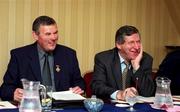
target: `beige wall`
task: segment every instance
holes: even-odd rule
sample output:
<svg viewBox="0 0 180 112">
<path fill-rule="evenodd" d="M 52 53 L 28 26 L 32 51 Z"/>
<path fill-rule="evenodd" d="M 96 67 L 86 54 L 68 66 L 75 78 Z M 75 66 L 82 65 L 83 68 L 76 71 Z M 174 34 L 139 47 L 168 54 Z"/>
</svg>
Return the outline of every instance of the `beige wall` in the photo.
<svg viewBox="0 0 180 112">
<path fill-rule="evenodd" d="M 127 24 L 134 25 L 140 30 L 142 37 L 143 49 L 154 57 L 154 61 L 153 68 L 157 68 L 162 59 L 166 53 L 165 45 L 178 44 L 180 43 L 180 38 L 177 33 L 176 28 L 173 22 L 166 6 L 163 0 L 0 0 L 0 15 L 1 13 L 0 22 L 0 53 L 1 51 L 0 60 L 0 83 L 6 69 L 10 57 L 9 53 L 11 49 L 28 44 L 32 43 L 34 41 L 31 36 L 31 25 L 33 21 L 37 16 L 42 15 L 46 15 L 51 16 L 57 21 L 59 28 L 59 34 L 60 36 L 59 43 L 74 48 L 77 52 L 79 62 L 82 74 L 83 73 L 88 70 L 92 70 L 93 68 L 94 55 L 98 52 L 114 47 L 114 35 L 117 29 L 121 26 Z"/>
<path fill-rule="evenodd" d="M 180 13 L 179 15 L 180 7 L 180 0 L 164 0 L 167 7 L 169 11 L 169 13 L 172 19 L 175 23 L 175 25 L 177 29 L 177 30 L 180 34 Z"/>
</svg>

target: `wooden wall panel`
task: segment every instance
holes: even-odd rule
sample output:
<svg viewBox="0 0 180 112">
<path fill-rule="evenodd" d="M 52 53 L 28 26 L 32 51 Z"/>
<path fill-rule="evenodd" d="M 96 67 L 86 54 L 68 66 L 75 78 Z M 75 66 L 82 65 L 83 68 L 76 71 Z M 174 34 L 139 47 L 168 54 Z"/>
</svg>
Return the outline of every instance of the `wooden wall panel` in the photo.
<svg viewBox="0 0 180 112">
<path fill-rule="evenodd" d="M 173 20 L 178 32 L 180 33 L 180 14 L 179 16 L 180 8 L 180 0 L 164 0 L 167 7 L 170 15 L 172 19 Z"/>
<path fill-rule="evenodd" d="M 165 45 L 178 45 L 180 42 L 179 34 L 176 23 L 177 19 L 171 19 L 176 17 L 169 13 L 174 11 L 170 10 L 173 5 L 169 4 L 167 8 L 167 1 L 161 0 L 0 0 L 0 12 L 1 16 L 0 21 L 0 49 L 1 53 L 0 58 L 0 83 L 5 71 L 10 57 L 9 53 L 11 49 L 28 44 L 34 42 L 31 35 L 31 26 L 33 21 L 37 16 L 42 15 L 47 15 L 53 17 L 57 21 L 59 30 L 59 39 L 58 43 L 74 48 L 77 52 L 80 68 L 82 73 L 93 69 L 94 59 L 94 55 L 99 52 L 105 50 L 110 49 L 114 47 L 114 38 L 116 30 L 121 26 L 127 24 L 136 26 L 140 30 L 142 38 L 143 48 L 144 50 L 153 56 L 154 60 L 153 68 L 158 68 L 159 64 L 166 54 Z M 175 8 L 175 10 L 179 11 L 179 8 Z"/>
</svg>

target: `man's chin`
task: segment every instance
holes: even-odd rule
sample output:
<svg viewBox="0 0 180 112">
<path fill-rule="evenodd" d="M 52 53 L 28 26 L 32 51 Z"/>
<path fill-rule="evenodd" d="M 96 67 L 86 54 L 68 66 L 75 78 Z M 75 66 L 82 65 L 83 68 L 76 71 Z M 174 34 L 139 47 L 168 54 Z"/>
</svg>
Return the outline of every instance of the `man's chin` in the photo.
<svg viewBox="0 0 180 112">
<path fill-rule="evenodd" d="M 46 50 L 49 52 L 50 52 L 54 51 L 55 47 L 52 47 Z"/>
<path fill-rule="evenodd" d="M 137 56 L 132 56 L 131 59 L 132 60 L 136 59 Z"/>
</svg>

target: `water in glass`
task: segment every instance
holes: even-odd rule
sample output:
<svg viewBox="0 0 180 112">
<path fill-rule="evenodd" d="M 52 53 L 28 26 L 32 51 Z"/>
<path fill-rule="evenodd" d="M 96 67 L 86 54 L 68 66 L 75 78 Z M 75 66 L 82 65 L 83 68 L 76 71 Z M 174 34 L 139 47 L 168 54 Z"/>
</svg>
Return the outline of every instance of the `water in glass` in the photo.
<svg viewBox="0 0 180 112">
<path fill-rule="evenodd" d="M 52 106 L 52 90 L 53 90 L 52 86 L 44 86 L 43 88 L 45 89 L 41 90 L 40 91 L 40 96 L 42 108 L 43 112 L 51 112 Z"/>
<path fill-rule="evenodd" d="M 130 111 L 135 111 L 135 108 L 134 110 L 133 106 L 137 101 L 137 97 L 135 96 L 133 97 L 126 97 L 126 102 L 129 103 L 130 106 L 131 107 L 126 110 Z"/>
</svg>

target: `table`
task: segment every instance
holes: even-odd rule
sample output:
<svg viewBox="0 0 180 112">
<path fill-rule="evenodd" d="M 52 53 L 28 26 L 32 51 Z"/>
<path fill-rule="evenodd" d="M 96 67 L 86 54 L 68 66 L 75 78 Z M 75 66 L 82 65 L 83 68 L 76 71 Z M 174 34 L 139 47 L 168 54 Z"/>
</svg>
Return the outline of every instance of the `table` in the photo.
<svg viewBox="0 0 180 112">
<path fill-rule="evenodd" d="M 142 103 L 140 104 L 135 104 L 134 107 L 137 111 L 135 112 L 166 112 L 163 110 L 159 110 L 151 108 L 152 107 L 148 104 L 144 103 L 142 105 Z M 104 104 L 104 106 L 101 112 L 128 112 L 126 109 L 128 108 L 126 107 L 127 108 L 123 107 L 117 107 L 113 105 L 115 104 Z M 77 108 L 73 107 L 75 108 L 68 108 L 58 109 L 54 111 L 56 112 L 87 112 L 87 110 L 83 107 L 75 107 Z M 2 109 L 4 110 L 0 110 L 0 112 L 19 112 L 18 109 Z"/>
</svg>

